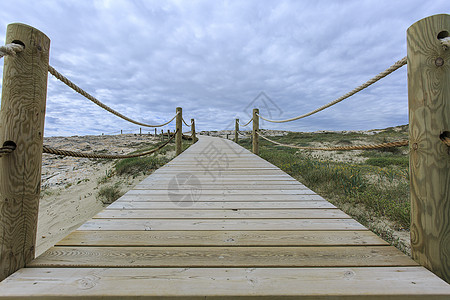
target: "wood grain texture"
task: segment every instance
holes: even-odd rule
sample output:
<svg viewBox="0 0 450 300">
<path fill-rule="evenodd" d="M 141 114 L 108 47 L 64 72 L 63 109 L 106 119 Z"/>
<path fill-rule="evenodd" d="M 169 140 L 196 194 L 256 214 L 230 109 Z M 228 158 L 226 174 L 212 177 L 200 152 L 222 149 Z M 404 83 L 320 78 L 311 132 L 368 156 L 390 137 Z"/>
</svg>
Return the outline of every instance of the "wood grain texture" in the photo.
<svg viewBox="0 0 450 300">
<path fill-rule="evenodd" d="M 338 209 L 282 209 L 268 210 L 240 210 L 236 209 L 220 210 L 196 210 L 192 209 L 188 210 L 140 210 L 124 209 L 120 210 L 108 209 L 104 210 L 92 218 L 95 219 L 180 219 L 346 219 L 350 219 L 350 216 Z"/>
<path fill-rule="evenodd" d="M 392 299 L 399 300 L 422 299 L 448 299 L 450 289 L 445 282 L 436 280 L 436 276 L 422 267 L 383 267 L 369 268 L 354 267 L 350 268 L 100 268 L 96 269 L 84 268 L 33 268 L 23 269 L 0 284 L 0 298 L 19 297 L 14 299 L 28 299 L 32 295 L 37 298 L 73 299 L 75 295 L 79 297 L 126 299 L 135 299 L 139 296 L 146 299 L 181 299 L 245 299 L 366 299 Z"/>
<path fill-rule="evenodd" d="M 347 267 L 364 266 L 368 267 L 383 266 L 417 266 L 418 264 L 394 247 L 390 246 L 312 247 L 247 247 L 243 246 L 237 247 L 114 247 L 70 247 L 60 246 L 51 248 L 30 263 L 29 267 L 137 267 L 331 267 Z"/>
<path fill-rule="evenodd" d="M 201 231 L 101 231 L 81 231 L 79 230 L 72 233 L 57 244 L 57 246 L 220 246 L 313 246 L 340 246 L 361 245 L 372 246 L 389 245 L 373 233 L 368 231 L 213 231 L 209 230 Z"/>
<path fill-rule="evenodd" d="M 175 142 L 176 154 L 177 156 L 182 153 L 182 128 L 183 124 L 182 119 L 183 118 L 182 113 L 182 109 L 181 107 L 177 107 L 176 110 L 177 115 L 176 118 L 176 133 Z"/>
<path fill-rule="evenodd" d="M 407 30 L 408 60 L 408 83 L 410 147 L 411 232 L 411 238 L 412 254 L 414 259 L 440 276 L 450 283 L 450 152 L 449 147 L 443 144 L 439 137 L 444 131 L 450 131 L 450 50 L 443 48 L 438 38 L 439 33 L 443 31 L 450 32 L 450 15 L 437 15 L 420 20 Z M 438 57 L 445 62 L 442 66 L 435 63 Z"/>
<path fill-rule="evenodd" d="M 253 110 L 252 119 L 253 117 L 252 128 L 252 152 L 257 155 L 259 155 L 259 138 L 258 134 L 259 126 L 259 118 L 258 113 L 259 115 L 259 109 L 255 108 Z"/>
<path fill-rule="evenodd" d="M 0 145 L 7 141 L 13 141 L 17 147 L 13 153 L 0 159 L 0 280 L 22 267 L 34 258 L 34 252 L 40 191 L 40 183 L 42 159 L 43 132 L 44 126 L 50 41 L 41 31 L 23 24 L 10 24 L 7 29 L 6 38 L 6 43 L 19 41 L 25 45 L 25 49 L 14 57 L 10 56 L 4 57 L 2 96 L 0 115 L 1 124 L 0 129 Z"/>
<path fill-rule="evenodd" d="M 324 198 L 319 195 L 311 193 L 309 194 L 299 194 L 295 195 L 289 194 L 282 195 L 278 194 L 261 194 L 257 195 L 251 194 L 221 194 L 217 192 L 214 194 L 205 194 L 206 192 L 202 190 L 201 193 L 196 193 L 192 200 L 193 204 L 200 202 L 253 202 L 273 202 L 277 201 L 284 202 L 319 201 L 324 201 Z M 158 202 L 165 201 L 172 201 L 174 195 L 192 195 L 188 193 L 180 194 L 182 193 L 172 193 L 172 197 L 168 191 L 156 194 L 142 190 L 131 190 L 118 200 L 133 202 L 143 201 L 150 202 L 154 201 Z M 306 189 L 304 193 L 308 192 Z"/>
<path fill-rule="evenodd" d="M 221 165 L 220 169 L 226 170 L 230 165 L 222 164 L 220 150 L 239 165 L 239 161 L 257 160 L 260 174 L 251 175 L 246 168 L 237 168 L 229 174 L 194 172 L 198 184 L 189 184 L 196 190 L 200 184 L 205 183 L 204 195 L 187 206 L 174 200 L 170 192 L 176 191 L 188 196 L 187 180 L 171 183 L 179 186 L 168 190 L 152 189 L 153 179 L 162 186 L 168 184 L 176 174 L 176 165 L 167 173 L 164 168 L 145 179 L 145 189 L 135 189 L 98 215 L 99 219 L 92 219 L 23 269 L 0 284 L 0 295 L 11 295 L 27 298 L 31 296 L 46 298 L 81 297 L 120 299 L 128 297 L 145 298 L 233 299 L 237 297 L 260 299 L 300 298 L 311 299 L 343 299 L 376 298 L 381 295 L 397 299 L 412 299 L 416 294 L 429 299 L 449 296 L 450 292 L 447 285 L 430 272 L 380 239 L 360 224 L 346 215 L 315 193 L 295 184 L 296 189 L 279 189 L 280 182 L 293 179 L 286 174 L 262 165 L 262 160 L 241 156 L 237 145 L 214 138 L 200 137 L 199 141 L 174 160 L 182 162 L 184 157 L 189 157 L 189 163 L 195 164 L 191 158 L 199 155 L 208 158 L 214 166 Z M 239 180 L 252 181 L 255 186 L 270 187 L 266 189 L 242 189 Z M 181 171 L 186 172 L 186 165 L 183 161 Z M 266 172 L 278 172 L 269 176 Z"/>
<path fill-rule="evenodd" d="M 251 219 L 247 220 L 235 219 L 196 219 L 194 220 L 172 219 L 93 219 L 80 226 L 79 230 L 134 230 L 139 231 L 162 230 L 329 230 L 366 230 L 366 228 L 352 219 Z"/>
<path fill-rule="evenodd" d="M 317 201 L 313 200 L 314 201 L 296 201 L 284 202 L 280 201 L 276 202 L 268 202 L 270 201 L 260 202 L 255 201 L 249 202 L 196 202 L 192 204 L 194 205 L 181 207 L 172 201 L 162 201 L 158 202 L 154 201 L 150 202 L 138 201 L 117 201 L 107 207 L 109 210 L 116 209 L 174 209 L 182 210 L 201 209 L 277 209 L 303 209 L 323 208 L 327 209 L 336 207 L 329 202 L 321 200 Z"/>
</svg>

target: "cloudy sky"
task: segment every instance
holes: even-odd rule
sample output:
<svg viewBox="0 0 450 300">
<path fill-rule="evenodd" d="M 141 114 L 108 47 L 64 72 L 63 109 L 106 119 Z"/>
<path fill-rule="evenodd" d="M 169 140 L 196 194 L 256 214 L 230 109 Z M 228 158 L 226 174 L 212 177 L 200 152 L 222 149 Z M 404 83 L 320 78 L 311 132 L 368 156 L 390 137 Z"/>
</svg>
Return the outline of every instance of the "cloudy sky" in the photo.
<svg viewBox="0 0 450 300">
<path fill-rule="evenodd" d="M 173 116 L 177 106 L 182 106 L 184 119 L 196 118 L 197 130 L 213 130 L 232 129 L 236 117 L 248 122 L 253 107 L 258 107 L 263 116 L 279 119 L 294 117 L 334 100 L 406 56 L 406 30 L 413 23 L 427 16 L 449 12 L 448 0 L 423 1 L 419 0 L 278 1 L 265 0 L 217 1 L 158 1 L 16 0 L 3 2 L 0 11 L 0 42 L 4 43 L 7 24 L 19 22 L 38 28 L 51 39 L 50 64 L 77 84 L 106 104 L 130 117 L 143 122 L 155 124 L 162 123 Z M 406 66 L 359 94 L 311 117 L 284 124 L 262 123 L 262 128 L 300 131 L 331 130 L 363 130 L 408 124 Z M 49 74 L 45 136 L 80 135 L 124 132 L 139 132 L 139 126 L 128 123 L 108 113 L 77 94 Z M 173 123 L 163 129 L 173 129 Z"/>
</svg>

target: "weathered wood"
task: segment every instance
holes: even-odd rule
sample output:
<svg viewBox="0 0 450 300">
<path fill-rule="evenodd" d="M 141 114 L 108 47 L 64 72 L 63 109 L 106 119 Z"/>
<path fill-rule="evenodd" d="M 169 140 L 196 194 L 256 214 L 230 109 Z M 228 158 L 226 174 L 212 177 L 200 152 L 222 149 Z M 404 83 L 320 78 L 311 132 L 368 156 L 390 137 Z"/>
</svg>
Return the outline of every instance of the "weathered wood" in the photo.
<svg viewBox="0 0 450 300">
<path fill-rule="evenodd" d="M 197 188 L 207 190 L 220 190 L 224 191 L 235 190 L 242 190 L 245 194 L 244 190 L 253 190 L 257 189 L 264 190 L 271 190 L 275 191 L 286 190 L 307 190 L 306 186 L 300 185 L 293 185 L 295 184 L 286 185 L 282 184 L 278 185 L 263 185 L 259 184 L 249 185 L 241 185 L 223 184 L 222 188 L 217 185 L 200 183 L 197 185 L 193 184 L 185 187 L 181 186 L 173 187 L 168 184 L 159 185 L 155 184 L 150 185 L 144 184 L 136 185 L 134 189 L 137 190 L 145 190 L 149 191 L 162 190 L 171 190 L 175 188 L 178 190 L 182 190 L 186 189 Z"/>
<path fill-rule="evenodd" d="M 238 202 L 239 201 L 231 202 L 222 202 L 216 201 L 204 202 L 198 201 L 187 207 L 181 207 L 171 201 L 159 201 L 161 202 L 153 201 L 123 201 L 119 200 L 108 206 L 108 209 L 178 209 L 182 210 L 199 209 L 289 209 L 312 208 L 337 208 L 327 201 L 323 200 L 303 201 L 294 201 L 286 202 L 282 201 L 270 202 L 269 201 L 263 202 L 256 201 Z"/>
<path fill-rule="evenodd" d="M 0 144 L 7 142 L 17 145 L 13 154 L 0 158 L 0 280 L 22 267 L 34 258 L 40 190 L 43 139 L 47 86 L 47 81 L 50 41 L 47 36 L 35 28 L 22 24 L 10 24 L 7 29 L 6 38 L 6 43 L 18 43 L 25 46 L 24 50 L 16 55 L 4 57 L 2 96 L 0 115 Z"/>
<path fill-rule="evenodd" d="M 450 281 L 450 148 L 441 142 L 440 135 L 450 131 L 450 49 L 442 47 L 439 38 L 449 37 L 450 27 L 450 15 L 441 14 L 429 17 L 421 20 L 411 26 L 407 32 L 408 58 L 408 88 L 409 110 L 410 162 L 411 218 L 411 237 L 412 255 L 414 259 L 448 282 Z"/>
<path fill-rule="evenodd" d="M 270 190 L 272 189 L 264 190 L 249 190 L 231 189 L 227 190 L 213 189 L 208 190 L 202 187 L 202 195 L 224 195 L 229 196 L 234 195 L 238 196 L 254 198 L 254 196 L 264 195 L 266 196 L 275 195 L 273 196 L 294 195 L 314 195 L 315 193 L 308 189 L 280 189 Z M 161 190 L 157 189 L 151 190 L 145 190 L 135 189 L 130 191 L 126 194 L 133 195 L 145 194 L 154 195 L 168 195 L 169 189 Z M 188 189 L 180 189 L 176 189 L 178 194 L 190 194 L 192 190 Z"/>
<path fill-rule="evenodd" d="M 361 246 L 297 247 L 293 246 L 284 247 L 177 247 L 73 247 L 60 246 L 51 248 L 30 263 L 28 267 L 123 267 L 332 267 L 356 267 L 364 266 L 368 267 L 391 266 L 417 266 L 417 263 L 392 246 Z"/>
<path fill-rule="evenodd" d="M 203 173 L 198 169 L 186 178 L 197 177 L 197 182 L 174 181 L 176 166 L 165 167 L 149 176 L 139 189 L 130 191 L 100 214 L 101 219 L 92 219 L 26 268 L 13 275 L 0 285 L 0 295 L 35 296 L 62 298 L 67 297 L 115 298 L 132 297 L 179 298 L 203 299 L 213 297 L 222 299 L 236 296 L 275 299 L 284 297 L 314 299 L 332 297 L 345 299 L 363 296 L 370 299 L 384 294 L 396 299 L 410 298 L 416 294 L 428 299 L 432 296 L 449 296 L 450 290 L 443 281 L 380 239 L 315 193 L 296 183 L 285 173 L 262 175 L 273 171 L 270 164 L 258 165 L 260 174 L 250 175 L 239 166 L 240 162 L 262 162 L 262 160 L 246 156 L 229 145 L 238 145 L 217 138 L 202 137 L 173 162 L 180 161 L 180 172 L 189 172 L 188 162 L 196 166 L 195 157 L 206 156 L 215 151 L 217 155 L 211 155 L 212 164 L 216 166 L 224 155 L 236 163 L 222 166 L 217 170 L 237 169 L 231 173 Z M 199 185 L 204 185 L 201 196 L 184 206 L 172 196 L 198 195 Z M 170 189 L 164 190 L 154 188 L 153 179 L 157 185 L 168 187 L 170 181 Z M 257 193 L 243 186 L 253 184 Z"/>
<path fill-rule="evenodd" d="M 437 280 L 432 273 L 420 267 L 357 267 L 349 268 L 340 268 L 160 268 L 101 268 L 97 269 L 83 268 L 24 268 L 0 284 L 0 298 L 17 297 L 16 299 L 30 299 L 30 295 L 41 298 L 70 299 L 77 297 L 135 299 L 141 297 L 147 299 L 187 299 L 279 299 L 283 298 L 316 300 L 321 299 L 357 299 L 374 300 L 382 298 L 400 300 L 423 299 L 448 299 L 450 289 L 445 282 Z"/>
<path fill-rule="evenodd" d="M 258 113 L 259 115 L 259 109 L 255 108 L 254 110 L 253 108 L 253 121 L 252 140 L 252 152 L 257 155 L 259 155 L 259 138 L 258 134 L 259 126 L 259 118 Z"/>
<path fill-rule="evenodd" d="M 239 126 L 239 119 L 235 119 L 235 135 L 234 142 L 237 143 L 238 143 Z"/>
<path fill-rule="evenodd" d="M 191 133 L 193 141 L 193 143 L 197 142 L 198 138 L 197 140 L 196 134 L 195 121 L 195 119 L 191 119 Z"/>
<path fill-rule="evenodd" d="M 128 209 L 120 210 L 112 210 L 106 209 L 94 216 L 93 219 L 168 219 L 172 218 L 177 219 L 287 219 L 340 219 L 351 218 L 339 209 L 322 209 L 301 209 L 247 210 L 230 209 L 226 210 L 194 210 L 194 209 L 182 211 L 167 210 L 157 210 L 153 209 L 149 210 L 134 210 Z"/>
<path fill-rule="evenodd" d="M 286 202 L 290 201 L 294 202 L 320 200 L 325 200 L 319 195 L 314 194 L 294 195 L 280 195 L 274 194 L 270 195 L 264 194 L 259 195 L 245 194 L 227 194 L 227 195 L 216 193 L 218 194 L 207 194 L 202 191 L 200 195 L 196 194 L 196 199 L 195 203 L 200 202 L 251 202 L 268 202 L 281 201 Z M 172 201 L 172 197 L 168 193 L 156 194 L 149 193 L 143 190 L 139 191 L 131 190 L 121 197 L 120 200 L 134 202 L 144 201 L 148 202 L 155 201 Z M 177 193 L 172 193 L 174 194 L 181 195 Z"/>
<path fill-rule="evenodd" d="M 176 110 L 177 115 L 176 118 L 176 131 L 177 131 L 175 139 L 176 149 L 176 154 L 177 156 L 182 153 L 182 109 L 181 107 L 177 107 Z M 170 139 L 170 134 L 169 137 Z"/>
<path fill-rule="evenodd" d="M 172 219 L 159 219 L 155 220 L 149 219 L 93 219 L 80 226 L 79 230 L 132 230 L 139 231 L 162 230 L 275 230 L 328 230 L 366 230 L 366 228 L 352 219 L 251 219 L 247 220 L 233 219 L 198 219 L 194 220 Z"/>
<path fill-rule="evenodd" d="M 58 243 L 57 246 L 173 246 L 286 246 L 352 246 L 356 245 L 375 246 L 389 245 L 373 233 L 367 230 L 365 231 L 143 231 L 75 231 Z"/>
</svg>

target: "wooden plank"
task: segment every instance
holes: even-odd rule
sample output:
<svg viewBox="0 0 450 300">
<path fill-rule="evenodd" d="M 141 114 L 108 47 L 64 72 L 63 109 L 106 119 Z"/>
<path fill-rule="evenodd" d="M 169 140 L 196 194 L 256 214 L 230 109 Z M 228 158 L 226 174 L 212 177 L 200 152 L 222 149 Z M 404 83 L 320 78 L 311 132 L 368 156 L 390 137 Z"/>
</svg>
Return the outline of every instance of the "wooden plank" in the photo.
<svg viewBox="0 0 450 300">
<path fill-rule="evenodd" d="M 200 182 L 196 183 L 180 183 L 175 185 L 170 181 L 163 184 L 150 185 L 146 184 L 139 184 L 134 187 L 133 190 L 146 190 L 150 191 L 161 190 L 167 191 L 168 190 L 177 190 L 182 191 L 186 190 L 199 189 L 207 191 L 215 190 L 226 191 L 232 191 L 236 190 L 243 191 L 244 194 L 250 191 L 258 190 L 262 191 L 271 190 L 297 190 L 309 190 L 308 188 L 302 185 L 266 185 L 262 184 L 254 185 L 250 185 L 218 184 L 204 184 Z"/>
<path fill-rule="evenodd" d="M 163 294 L 173 298 L 206 299 L 235 299 L 240 296 L 249 299 L 280 299 L 284 297 L 300 299 L 378 299 L 382 296 L 387 299 L 405 300 L 416 299 L 438 299 L 447 300 L 450 294 L 449 286 L 423 267 L 390 267 L 360 268 L 347 268 L 207 268 L 101 268 L 97 269 L 85 268 L 27 268 L 21 270 L 0 284 L 0 299 L 14 296 L 18 299 L 29 299 L 30 295 L 43 298 L 73 299 L 75 295 L 79 297 L 120 297 L 120 299 L 135 299 L 139 296 L 149 299 L 161 299 Z"/>
<path fill-rule="evenodd" d="M 368 246 L 385 245 L 389 245 L 373 233 L 369 231 L 75 231 L 61 241 L 57 243 L 57 246 L 169 246 L 283 246 L 333 246 L 364 245 Z"/>
<path fill-rule="evenodd" d="M 95 219 L 169 219 L 173 218 L 178 219 L 287 219 L 340 219 L 351 218 L 339 209 L 291 209 L 287 210 L 283 209 L 273 210 L 240 210 L 236 209 L 220 210 L 153 210 L 133 210 L 129 209 L 117 210 L 113 210 L 105 209 L 92 218 Z"/>
<path fill-rule="evenodd" d="M 248 220 L 232 219 L 227 220 L 215 219 L 179 220 L 169 219 L 160 219 L 156 220 L 142 219 L 97 219 L 88 221 L 78 228 L 80 230 L 136 230 L 140 231 L 161 230 L 366 230 L 366 228 L 352 219 L 253 219 Z"/>
<path fill-rule="evenodd" d="M 286 202 L 291 201 L 295 202 L 308 201 L 316 201 L 314 200 L 324 201 L 324 198 L 316 194 L 294 195 L 279 195 L 275 194 L 269 195 L 256 195 L 248 194 L 244 195 L 240 194 L 236 195 L 205 194 L 202 190 L 201 194 L 192 195 L 192 203 L 203 202 L 260 202 L 269 201 L 267 202 L 281 201 Z M 178 194 L 174 193 L 170 196 L 168 192 L 156 194 L 146 194 L 145 191 L 140 191 L 136 192 L 132 190 L 127 193 L 118 200 L 121 201 L 128 201 L 132 202 L 137 201 L 176 201 L 180 198 Z"/>
<path fill-rule="evenodd" d="M 364 266 L 368 267 L 381 266 L 414 266 L 419 265 L 393 246 L 344 246 L 338 247 L 334 246 L 324 247 L 243 247 L 147 247 L 72 247 L 60 246 L 51 248 L 26 266 L 31 267 L 126 267 L 345 267 Z"/>
<path fill-rule="evenodd" d="M 152 202 L 136 201 L 131 202 L 123 200 L 117 200 L 106 208 L 109 209 L 180 209 L 186 210 L 191 209 L 299 209 L 306 208 L 304 209 L 313 208 L 337 208 L 327 201 L 300 201 L 280 202 L 282 201 L 274 202 L 258 202 L 254 201 L 250 202 L 206 202 L 202 202 L 198 201 L 193 203 L 192 206 L 181 207 L 172 201 L 163 201 L 159 202 L 153 201 Z"/>
<path fill-rule="evenodd" d="M 201 193 L 207 195 L 227 195 L 225 196 L 233 195 L 242 196 L 253 195 L 251 196 L 260 195 L 274 195 L 278 196 L 285 195 L 311 195 L 315 193 L 308 189 L 301 190 L 297 189 L 293 190 L 280 189 L 268 190 L 245 190 L 227 189 L 229 190 L 212 189 L 206 190 L 208 189 L 201 188 Z M 143 194 L 160 195 L 168 195 L 168 189 L 158 190 L 141 190 L 133 189 L 126 194 L 135 195 Z M 190 194 L 192 190 L 188 189 L 189 190 L 179 190 L 178 194 Z M 175 186 L 173 190 L 178 190 Z"/>
</svg>

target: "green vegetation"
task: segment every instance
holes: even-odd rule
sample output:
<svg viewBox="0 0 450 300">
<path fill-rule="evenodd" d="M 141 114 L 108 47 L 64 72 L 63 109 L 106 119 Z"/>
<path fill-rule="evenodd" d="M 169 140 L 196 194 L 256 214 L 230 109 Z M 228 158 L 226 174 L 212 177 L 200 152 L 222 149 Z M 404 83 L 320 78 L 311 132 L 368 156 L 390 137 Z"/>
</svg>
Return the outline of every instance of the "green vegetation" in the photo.
<svg viewBox="0 0 450 300">
<path fill-rule="evenodd" d="M 310 151 L 277 146 L 264 140 L 260 139 L 260 156 L 277 166 L 312 189 L 339 207 L 349 204 L 361 206 L 368 211 L 370 215 L 385 217 L 394 222 L 397 228 L 409 228 L 410 218 L 409 184 L 408 177 L 409 160 L 406 147 L 364 151 L 358 156 L 362 162 L 355 163 L 342 162 L 336 158 L 343 155 L 344 151 L 334 152 L 331 157 L 313 158 Z M 317 146 L 319 142 L 322 147 L 354 144 L 356 140 L 369 144 L 381 143 L 401 139 L 407 139 L 407 126 L 403 126 L 399 129 L 389 128 L 370 135 L 359 133 L 336 133 L 332 132 L 320 133 L 290 133 L 284 136 L 271 138 L 281 143 L 305 146 Z M 244 139 L 239 144 L 251 150 L 250 140 Z"/>
<path fill-rule="evenodd" d="M 99 185 L 104 185 L 106 186 L 101 186 L 99 191 L 97 194 L 97 199 L 101 200 L 103 204 L 110 204 L 122 196 L 121 187 L 123 182 L 127 182 L 130 177 L 135 178 L 140 175 L 144 175 L 149 174 L 162 166 L 174 158 L 175 145 L 167 145 L 167 146 L 151 155 L 147 155 L 142 157 L 130 158 L 119 160 L 115 162 L 113 171 L 107 171 L 105 175 L 97 181 Z M 164 142 L 161 142 L 156 144 L 140 143 L 135 145 L 143 148 L 134 151 L 133 153 L 142 153 L 156 148 Z M 182 144 L 184 152 L 192 143 L 188 143 L 185 142 Z M 117 180 L 116 175 L 121 179 L 114 184 L 106 185 L 109 181 L 113 182 Z"/>
<path fill-rule="evenodd" d="M 146 174 L 162 166 L 171 159 L 165 157 L 151 156 L 143 156 L 145 157 L 140 157 L 123 159 L 119 161 L 115 165 L 115 170 L 117 175 L 137 175 L 140 173 Z"/>
<path fill-rule="evenodd" d="M 101 200 L 103 204 L 110 204 L 117 200 L 118 198 L 122 196 L 120 187 L 120 183 L 117 183 L 113 185 L 105 186 L 101 187 L 98 193 L 97 194 L 97 199 Z"/>
</svg>

